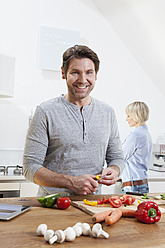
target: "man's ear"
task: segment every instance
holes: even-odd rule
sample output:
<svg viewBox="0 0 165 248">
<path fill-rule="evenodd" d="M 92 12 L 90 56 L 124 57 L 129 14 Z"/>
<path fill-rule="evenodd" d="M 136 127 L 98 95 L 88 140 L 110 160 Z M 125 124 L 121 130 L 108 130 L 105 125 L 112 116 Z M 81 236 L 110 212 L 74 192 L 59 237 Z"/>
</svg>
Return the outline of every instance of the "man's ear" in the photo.
<svg viewBox="0 0 165 248">
<path fill-rule="evenodd" d="M 96 82 L 97 79 L 97 75 L 96 73 L 95 80 Z"/>
<path fill-rule="evenodd" d="M 63 67 L 61 67 L 62 79 L 66 79 L 63 69 Z"/>
</svg>

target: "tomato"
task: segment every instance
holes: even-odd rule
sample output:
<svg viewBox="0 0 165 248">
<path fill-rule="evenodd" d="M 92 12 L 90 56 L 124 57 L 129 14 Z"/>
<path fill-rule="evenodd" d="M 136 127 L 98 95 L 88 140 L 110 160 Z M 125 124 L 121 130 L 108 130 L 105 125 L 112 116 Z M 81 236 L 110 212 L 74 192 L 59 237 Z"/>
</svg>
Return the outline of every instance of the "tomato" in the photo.
<svg viewBox="0 0 165 248">
<path fill-rule="evenodd" d="M 124 195 L 120 197 L 120 198 L 122 202 L 123 203 L 127 205 L 130 205 L 134 203 L 135 202 L 135 198 L 129 195 Z"/>
<path fill-rule="evenodd" d="M 98 205 L 104 204 L 103 203 L 103 201 L 101 199 L 97 199 L 97 201 Z"/>
<path fill-rule="evenodd" d="M 127 205 L 131 205 L 132 203 L 132 197 L 128 197 L 125 201 L 124 203 Z"/>
<path fill-rule="evenodd" d="M 122 206 L 122 200 L 121 202 L 120 197 L 112 197 L 108 198 L 108 199 L 111 205 L 115 208 L 120 208 L 118 207 Z"/>
<path fill-rule="evenodd" d="M 71 201 L 69 197 L 60 197 L 58 198 L 56 204 L 57 202 L 57 206 L 58 208 L 63 210 L 68 208 L 71 204 Z"/>
<path fill-rule="evenodd" d="M 111 200 L 119 200 L 121 198 L 118 196 L 111 196 L 111 198 L 110 196 Z"/>
<path fill-rule="evenodd" d="M 124 203 L 126 198 L 124 197 L 127 195 L 122 195 L 120 198 L 120 199 L 122 202 L 123 203 Z"/>
<path fill-rule="evenodd" d="M 109 200 L 105 198 L 107 197 L 103 196 L 103 202 L 104 204 L 109 203 Z"/>
</svg>

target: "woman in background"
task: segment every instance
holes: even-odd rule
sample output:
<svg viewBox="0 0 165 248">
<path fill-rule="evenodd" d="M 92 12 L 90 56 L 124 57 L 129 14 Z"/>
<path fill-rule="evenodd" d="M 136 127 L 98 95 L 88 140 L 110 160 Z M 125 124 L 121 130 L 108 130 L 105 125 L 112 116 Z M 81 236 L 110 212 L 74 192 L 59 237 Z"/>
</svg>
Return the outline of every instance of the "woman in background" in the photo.
<svg viewBox="0 0 165 248">
<path fill-rule="evenodd" d="M 149 188 L 147 178 L 147 171 L 149 168 L 151 162 L 152 150 L 152 140 L 147 127 L 146 122 L 149 117 L 149 109 L 147 105 L 143 102 L 133 102 L 127 106 L 125 111 L 127 116 L 126 120 L 130 127 L 136 127 L 128 136 L 125 140 L 123 144 L 123 148 L 125 164 L 125 167 L 121 175 L 122 183 L 122 192 L 124 193 L 128 192 L 149 193 Z"/>
</svg>

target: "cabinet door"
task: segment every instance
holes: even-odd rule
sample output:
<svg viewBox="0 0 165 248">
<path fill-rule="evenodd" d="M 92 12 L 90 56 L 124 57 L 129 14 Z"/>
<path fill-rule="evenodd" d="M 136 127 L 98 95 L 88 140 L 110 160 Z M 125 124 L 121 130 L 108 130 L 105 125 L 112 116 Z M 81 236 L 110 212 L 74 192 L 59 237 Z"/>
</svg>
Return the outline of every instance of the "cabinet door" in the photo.
<svg viewBox="0 0 165 248">
<path fill-rule="evenodd" d="M 14 83 L 15 65 L 15 58 L 7 55 L 5 54 L 0 53 L 0 97 L 13 97 L 14 87 Z"/>
<path fill-rule="evenodd" d="M 0 183 L 0 190 L 8 191 L 11 190 L 11 191 L 14 190 L 19 190 L 19 183 Z"/>
<path fill-rule="evenodd" d="M 39 186 L 35 184 L 30 182 L 23 182 L 21 183 L 20 184 L 20 197 L 36 197 L 37 195 L 38 187 Z"/>
<path fill-rule="evenodd" d="M 149 181 L 149 193 L 164 193 L 165 191 L 165 180 L 164 182 L 162 181 L 155 181 L 153 182 Z"/>
</svg>

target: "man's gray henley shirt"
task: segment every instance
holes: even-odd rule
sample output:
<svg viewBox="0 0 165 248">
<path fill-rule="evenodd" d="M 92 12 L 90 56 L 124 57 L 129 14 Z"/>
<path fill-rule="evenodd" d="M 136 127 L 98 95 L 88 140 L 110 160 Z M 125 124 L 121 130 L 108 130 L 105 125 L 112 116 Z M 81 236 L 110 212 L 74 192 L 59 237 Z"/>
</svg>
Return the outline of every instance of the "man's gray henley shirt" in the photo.
<svg viewBox="0 0 165 248">
<path fill-rule="evenodd" d="M 114 111 L 110 106 L 100 101 L 93 98 L 90 105 L 83 107 L 81 112 L 77 106 L 69 102 L 62 96 L 41 103 L 36 110 L 27 134 L 24 155 L 24 159 L 23 163 L 24 167 L 24 174 L 27 180 L 34 182 L 34 175 L 38 169 L 43 166 L 55 172 L 69 175 L 78 176 L 85 174 L 89 174 L 96 175 L 101 173 L 106 160 L 107 166 L 116 165 L 120 168 L 120 172 L 123 170 L 124 166 L 123 154 L 118 129 L 117 123 Z M 38 195 L 43 195 L 66 191 L 73 194 L 71 190 L 38 186 L 39 190 Z"/>
</svg>

